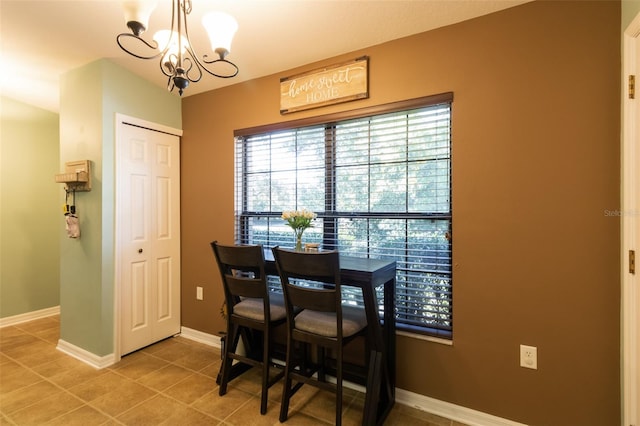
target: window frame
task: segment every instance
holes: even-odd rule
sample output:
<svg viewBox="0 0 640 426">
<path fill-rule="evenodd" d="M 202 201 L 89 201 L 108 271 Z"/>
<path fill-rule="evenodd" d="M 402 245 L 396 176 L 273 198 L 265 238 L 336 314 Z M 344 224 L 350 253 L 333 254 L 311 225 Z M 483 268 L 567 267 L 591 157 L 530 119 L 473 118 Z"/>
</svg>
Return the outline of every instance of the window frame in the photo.
<svg viewBox="0 0 640 426">
<path fill-rule="evenodd" d="M 234 138 L 244 138 L 252 136 L 333 123 L 354 119 L 422 108 L 447 103 L 452 107 L 453 101 L 453 92 L 447 92 L 441 94 L 429 96 L 347 111 L 310 117 L 267 125 L 241 129 L 234 131 Z M 401 331 L 447 339 L 453 339 L 453 294 L 451 294 L 449 303 L 450 328 L 446 329 L 424 326 L 417 326 L 397 321 L 397 329 Z M 401 214 L 399 218 L 405 218 L 409 217 L 442 219 L 449 220 L 449 230 L 451 234 L 453 227 L 453 214 L 451 193 L 452 189 L 452 175 L 451 142 L 450 138 L 449 155 L 449 200 L 450 208 L 448 214 L 419 213 L 412 213 L 408 212 Z M 237 239 L 241 234 L 242 220 L 237 220 L 242 214 L 252 212 L 236 212 L 236 229 L 235 235 Z M 329 179 L 335 179 L 334 172 L 329 165 L 330 161 L 325 161 Z M 376 213 L 366 213 L 354 214 L 354 217 L 359 216 L 375 219 Z M 453 269 L 451 266 L 450 275 L 450 289 L 453 290 Z M 272 213 L 264 216 L 274 218 L 280 214 Z M 451 261 L 453 257 L 453 245 L 450 239 Z M 323 244 L 324 247 L 334 248 L 327 244 Z M 237 182 L 234 191 L 238 189 Z M 244 194 L 246 188 L 241 188 Z M 450 116 L 454 113 L 451 109 Z M 335 126 L 330 128 L 335 130 Z M 333 223 L 338 223 L 336 219 Z"/>
</svg>

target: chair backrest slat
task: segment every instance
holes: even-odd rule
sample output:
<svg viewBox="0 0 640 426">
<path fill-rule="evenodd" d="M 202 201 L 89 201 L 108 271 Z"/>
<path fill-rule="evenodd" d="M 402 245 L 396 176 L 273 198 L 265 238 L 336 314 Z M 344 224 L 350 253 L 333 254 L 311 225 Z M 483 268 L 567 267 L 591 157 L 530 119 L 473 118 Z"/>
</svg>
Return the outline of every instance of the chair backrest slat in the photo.
<svg viewBox="0 0 640 426">
<path fill-rule="evenodd" d="M 317 311 L 332 312 L 336 312 L 336 293 L 335 289 L 323 289 L 307 288 L 296 285 L 289 284 L 287 287 L 288 297 L 292 305 L 303 308 Z"/>
<path fill-rule="evenodd" d="M 226 303 L 230 313 L 233 313 L 233 306 L 243 298 L 259 298 L 264 299 L 265 306 L 268 306 L 269 299 L 264 266 L 264 253 L 261 245 L 236 245 L 232 246 L 220 245 L 214 240 L 211 245 L 217 261 L 222 280 Z M 264 310 L 268 318 L 269 309 Z"/>
<path fill-rule="evenodd" d="M 339 255 L 337 251 L 315 252 L 296 252 L 275 247 L 273 250 L 288 308 L 294 307 L 327 312 L 341 312 L 340 274 Z"/>
<path fill-rule="evenodd" d="M 264 298 L 265 294 L 264 283 L 262 279 L 240 277 L 236 277 L 231 275 L 226 275 L 226 281 L 230 291 L 235 296 L 253 298 Z"/>
</svg>

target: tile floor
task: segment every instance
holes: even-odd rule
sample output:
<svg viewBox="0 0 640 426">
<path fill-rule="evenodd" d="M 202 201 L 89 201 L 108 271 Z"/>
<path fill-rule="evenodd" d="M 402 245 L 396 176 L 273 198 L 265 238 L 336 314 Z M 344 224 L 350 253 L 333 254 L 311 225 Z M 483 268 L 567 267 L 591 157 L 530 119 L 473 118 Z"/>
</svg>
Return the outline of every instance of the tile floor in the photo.
<svg viewBox="0 0 640 426">
<path fill-rule="evenodd" d="M 113 366 L 98 370 L 55 349 L 59 334 L 59 316 L 53 316 L 11 326 L 0 328 L 0 426 L 11 425 L 272 425 L 278 425 L 281 385 L 276 383 L 270 390 L 268 412 L 263 417 L 259 413 L 260 391 L 259 376 L 253 369 L 230 383 L 227 395 L 219 397 L 215 378 L 220 366 L 220 353 L 218 349 L 180 337 L 170 338 L 129 355 Z M 287 425 L 328 425 L 333 423 L 334 415 L 333 395 L 305 385 L 293 399 Z M 396 404 L 384 425 L 464 426 L 454 421 Z M 364 394 L 352 390 L 345 390 L 343 425 L 360 425 Z"/>
</svg>

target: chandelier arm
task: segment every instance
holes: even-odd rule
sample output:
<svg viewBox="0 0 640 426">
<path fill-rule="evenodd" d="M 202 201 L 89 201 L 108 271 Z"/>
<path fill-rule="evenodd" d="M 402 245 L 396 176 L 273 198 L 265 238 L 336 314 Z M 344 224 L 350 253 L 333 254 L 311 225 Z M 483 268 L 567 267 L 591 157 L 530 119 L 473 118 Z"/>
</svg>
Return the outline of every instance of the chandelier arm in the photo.
<svg viewBox="0 0 640 426">
<path fill-rule="evenodd" d="M 190 54 L 184 57 L 184 62 L 183 66 L 185 70 L 185 75 L 188 79 L 190 81 L 194 83 L 200 81 L 203 75 L 202 70 L 203 69 L 202 64 L 198 61 L 196 56 L 192 49 L 188 47 L 186 50 Z M 191 71 L 197 71 L 197 74 L 192 78 Z M 186 67 L 187 62 L 189 66 Z"/>
<path fill-rule="evenodd" d="M 164 53 L 162 52 L 154 53 L 153 55 L 147 56 L 137 54 L 126 48 L 120 40 L 129 37 L 137 40 L 149 48 L 153 50 L 158 50 L 158 44 L 154 40 L 151 44 L 142 38 L 134 34 L 128 33 L 122 33 L 117 36 L 117 43 L 122 50 L 135 57 L 141 59 L 153 59 L 158 57 Z"/>
<path fill-rule="evenodd" d="M 201 64 L 203 69 L 209 74 L 219 78 L 230 78 L 234 77 L 238 74 L 239 70 L 238 66 L 232 62 L 228 60 L 224 59 L 224 58 L 221 54 L 219 59 L 211 60 L 207 60 L 208 56 L 204 55 L 202 59 L 203 64 Z M 235 72 L 225 75 L 216 73 L 207 68 L 205 64 L 214 64 L 216 63 L 225 63 L 229 65 L 235 69 Z"/>
<path fill-rule="evenodd" d="M 170 51 L 175 34 L 174 28 L 176 21 L 176 13 L 179 20 L 180 16 L 180 12 L 176 9 L 180 7 L 179 0 L 173 0 L 172 3 L 171 26 L 170 25 L 171 30 L 169 38 L 167 41 L 167 46 L 154 57 L 160 56 L 159 67 L 162 73 L 168 78 L 167 87 L 168 91 L 172 91 L 174 86 L 173 78 L 176 74 L 176 65 L 178 62 L 178 56 Z"/>
<path fill-rule="evenodd" d="M 191 63 L 195 65 L 195 68 L 199 71 L 199 75 L 197 79 L 193 79 L 189 78 L 190 81 L 195 82 L 199 81 L 203 75 L 202 70 L 203 70 L 209 74 L 219 78 L 230 78 L 234 77 L 238 74 L 239 70 L 238 66 L 232 62 L 221 57 L 218 59 L 212 60 L 208 60 L 208 55 L 203 55 L 202 59 L 198 59 L 198 57 L 194 50 L 190 48 L 186 48 L 190 56 L 184 59 L 187 60 Z M 207 64 L 214 64 L 217 63 L 225 63 L 229 65 L 234 68 L 234 72 L 230 74 L 219 74 L 211 70 L 207 66 Z M 187 72 L 192 68 L 190 67 Z"/>
<path fill-rule="evenodd" d="M 170 78 L 175 75 L 176 68 L 174 64 L 175 62 L 174 57 L 175 59 L 175 54 L 167 52 L 165 52 L 160 61 L 159 66 L 162 72 L 165 76 Z"/>
<path fill-rule="evenodd" d="M 186 21 L 186 15 L 190 14 L 192 10 L 192 1 L 190 0 L 180 0 L 178 1 L 182 2 L 182 8 L 185 14 L 185 23 Z"/>
<path fill-rule="evenodd" d="M 182 24 L 184 31 L 184 36 L 186 39 L 186 45 L 185 50 L 188 55 L 184 55 L 183 60 L 185 64 L 183 63 L 184 75 L 189 81 L 194 83 L 200 81 L 203 75 L 202 70 L 203 66 L 198 59 L 198 56 L 190 39 L 188 27 L 188 21 L 187 16 L 192 12 L 192 4 L 191 0 L 176 0 L 179 4 L 179 6 L 182 10 Z M 190 75 L 192 70 L 198 71 L 195 76 Z M 189 67 L 185 66 L 188 61 Z"/>
</svg>

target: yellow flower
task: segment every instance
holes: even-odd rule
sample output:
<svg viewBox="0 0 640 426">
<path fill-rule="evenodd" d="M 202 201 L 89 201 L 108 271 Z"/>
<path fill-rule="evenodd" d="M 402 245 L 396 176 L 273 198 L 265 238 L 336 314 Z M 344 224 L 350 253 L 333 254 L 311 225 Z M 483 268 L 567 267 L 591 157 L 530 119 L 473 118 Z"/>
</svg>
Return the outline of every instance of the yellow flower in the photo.
<svg viewBox="0 0 640 426">
<path fill-rule="evenodd" d="M 317 215 L 313 212 L 306 209 L 290 211 L 284 211 L 281 216 L 282 219 L 286 221 L 288 226 L 295 230 L 303 230 L 307 228 L 312 227 L 312 221 L 316 219 Z"/>
</svg>

